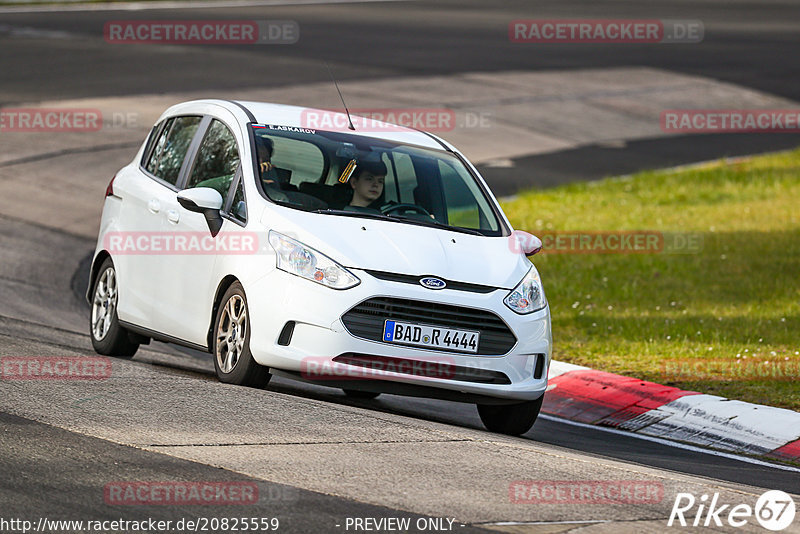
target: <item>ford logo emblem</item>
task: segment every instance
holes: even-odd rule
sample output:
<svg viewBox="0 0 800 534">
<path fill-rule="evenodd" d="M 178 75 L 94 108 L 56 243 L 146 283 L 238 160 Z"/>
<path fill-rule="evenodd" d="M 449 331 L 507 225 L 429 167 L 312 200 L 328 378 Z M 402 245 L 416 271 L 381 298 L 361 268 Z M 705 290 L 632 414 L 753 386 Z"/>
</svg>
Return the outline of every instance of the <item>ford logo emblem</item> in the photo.
<svg viewBox="0 0 800 534">
<path fill-rule="evenodd" d="M 437 290 L 440 289 L 444 289 L 446 286 L 446 282 L 438 278 L 432 277 L 425 277 L 420 279 L 419 283 L 424 287 Z"/>
</svg>

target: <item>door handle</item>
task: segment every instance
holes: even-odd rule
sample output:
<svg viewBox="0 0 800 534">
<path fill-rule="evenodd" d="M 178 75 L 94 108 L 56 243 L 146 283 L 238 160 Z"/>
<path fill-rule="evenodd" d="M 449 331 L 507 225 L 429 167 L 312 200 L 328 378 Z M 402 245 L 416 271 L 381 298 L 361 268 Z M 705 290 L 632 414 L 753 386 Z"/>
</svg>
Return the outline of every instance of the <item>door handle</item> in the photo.
<svg viewBox="0 0 800 534">
<path fill-rule="evenodd" d="M 180 219 L 180 215 L 178 211 L 176 210 L 168 210 L 167 213 L 167 218 L 169 222 L 177 224 L 178 223 Z"/>
<path fill-rule="evenodd" d="M 158 213 L 160 210 L 160 202 L 156 199 L 152 199 L 147 203 L 148 210 L 152 212 L 153 213 Z"/>
</svg>

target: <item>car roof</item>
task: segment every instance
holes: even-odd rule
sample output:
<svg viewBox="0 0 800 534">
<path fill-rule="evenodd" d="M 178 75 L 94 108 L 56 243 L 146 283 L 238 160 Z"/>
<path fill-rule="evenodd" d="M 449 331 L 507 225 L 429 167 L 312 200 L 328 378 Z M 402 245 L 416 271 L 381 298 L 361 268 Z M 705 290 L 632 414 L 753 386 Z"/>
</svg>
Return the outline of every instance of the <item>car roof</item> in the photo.
<svg viewBox="0 0 800 534">
<path fill-rule="evenodd" d="M 369 119 L 369 128 L 355 131 L 335 126 L 347 124 L 347 116 L 339 111 L 263 102 L 222 100 L 211 99 L 186 102 L 172 107 L 163 115 L 190 112 L 193 107 L 211 104 L 218 105 L 225 108 L 237 116 L 242 123 L 252 122 L 254 117 L 256 124 L 267 124 L 326 131 L 344 132 L 351 135 L 382 139 L 395 142 L 442 150 L 446 147 L 434 136 L 414 129 Z M 315 128 L 311 128 L 319 119 L 323 118 L 323 126 Z"/>
</svg>

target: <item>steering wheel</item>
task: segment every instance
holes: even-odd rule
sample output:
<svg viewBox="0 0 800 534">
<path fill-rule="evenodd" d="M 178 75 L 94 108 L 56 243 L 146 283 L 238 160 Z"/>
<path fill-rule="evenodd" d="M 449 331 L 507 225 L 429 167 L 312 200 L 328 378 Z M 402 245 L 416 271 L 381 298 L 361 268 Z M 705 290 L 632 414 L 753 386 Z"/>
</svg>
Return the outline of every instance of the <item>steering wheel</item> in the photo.
<svg viewBox="0 0 800 534">
<path fill-rule="evenodd" d="M 381 212 L 385 215 L 394 212 L 413 212 L 430 217 L 433 215 L 424 208 L 420 206 L 415 204 L 405 203 L 399 203 L 397 204 L 392 204 L 385 206 L 381 208 Z"/>
</svg>

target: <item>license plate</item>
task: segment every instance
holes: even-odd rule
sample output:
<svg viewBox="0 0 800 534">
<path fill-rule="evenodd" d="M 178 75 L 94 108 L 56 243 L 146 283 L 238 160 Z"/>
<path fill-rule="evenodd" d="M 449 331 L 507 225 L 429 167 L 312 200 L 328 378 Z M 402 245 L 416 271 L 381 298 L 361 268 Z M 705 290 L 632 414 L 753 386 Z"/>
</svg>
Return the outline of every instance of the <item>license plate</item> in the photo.
<svg viewBox="0 0 800 534">
<path fill-rule="evenodd" d="M 461 330 L 434 326 L 408 323 L 391 320 L 386 320 L 384 326 L 383 341 L 392 343 L 465 352 L 477 353 L 480 333 L 476 331 Z"/>
</svg>

